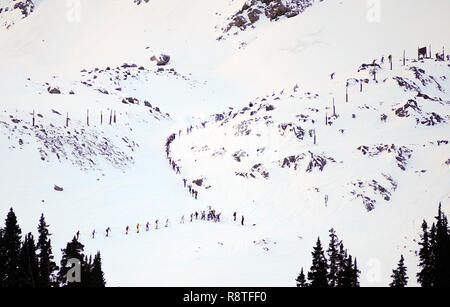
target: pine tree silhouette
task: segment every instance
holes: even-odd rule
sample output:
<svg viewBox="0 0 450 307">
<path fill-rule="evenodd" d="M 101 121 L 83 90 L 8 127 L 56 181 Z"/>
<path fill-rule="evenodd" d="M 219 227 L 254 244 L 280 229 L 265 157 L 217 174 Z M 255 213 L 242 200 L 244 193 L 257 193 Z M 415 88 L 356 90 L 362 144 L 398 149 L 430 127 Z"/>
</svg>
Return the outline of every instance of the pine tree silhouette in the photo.
<svg viewBox="0 0 450 307">
<path fill-rule="evenodd" d="M 392 275 L 391 274 L 392 282 L 388 285 L 391 287 L 405 287 L 407 284 L 408 278 L 406 272 L 407 274 L 407 269 L 405 265 L 404 264 L 404 258 L 402 254 L 397 268 L 398 269 L 394 269 Z"/>
<path fill-rule="evenodd" d="M 38 260 L 36 254 L 36 247 L 33 235 L 29 232 L 25 237 L 21 250 L 20 255 L 18 273 L 19 271 L 19 287 L 36 287 L 37 278 L 38 272 Z"/>
<path fill-rule="evenodd" d="M 98 251 L 94 258 L 91 268 L 90 272 L 91 276 L 91 282 L 89 286 L 92 287 L 105 287 L 106 283 L 104 278 L 104 274 L 102 270 L 102 268 L 101 255 Z"/>
<path fill-rule="evenodd" d="M 327 279 L 328 271 L 327 273 L 328 267 L 327 260 L 324 254 L 320 240 L 318 237 L 316 245 L 312 253 L 313 258 L 312 261 L 312 265 L 308 273 L 308 277 L 309 283 L 311 287 L 328 287 L 328 283 Z"/>
<path fill-rule="evenodd" d="M 305 275 L 303 271 L 303 268 L 301 268 L 301 271 L 299 275 L 296 280 L 297 286 L 298 287 L 308 287 L 308 285 L 306 281 Z"/>
<path fill-rule="evenodd" d="M 431 247 L 431 243 L 429 237 L 428 226 L 425 219 L 422 224 L 422 233 L 421 237 L 422 241 L 418 244 L 421 246 L 419 253 L 419 266 L 423 269 L 417 273 L 417 280 L 419 284 L 423 287 L 432 287 L 434 283 L 433 263 Z"/>
<path fill-rule="evenodd" d="M 441 203 L 439 204 L 438 215 L 436 218 L 436 228 L 435 241 L 433 246 L 433 250 L 435 265 L 435 287 L 450 287 L 450 234 L 449 232 L 447 218 L 441 209 Z"/>
<path fill-rule="evenodd" d="M 49 287 L 57 285 L 56 280 L 55 272 L 58 268 L 54 261 L 54 257 L 52 253 L 50 234 L 48 229 L 49 225 L 46 224 L 45 219 L 42 213 L 39 223 L 38 228 L 39 236 L 37 245 L 38 253 L 38 261 L 39 265 L 38 274 L 37 287 Z"/>
<path fill-rule="evenodd" d="M 4 260 L 5 272 L 2 284 L 3 287 L 17 287 L 20 285 L 19 280 L 19 270 L 18 272 L 21 247 L 21 230 L 17 223 L 17 219 L 15 214 L 11 208 L 8 214 L 5 222 L 5 226 L 2 239 L 2 243 L 4 251 Z"/>
<path fill-rule="evenodd" d="M 425 220 L 422 225 L 422 232 L 420 246 L 419 257 L 420 261 L 419 265 L 422 269 L 417 275 L 418 282 L 424 287 L 450 287 L 450 232 L 446 215 L 442 212 L 441 203 L 439 205 L 438 214 L 435 218 L 438 222 L 433 223 L 429 231 Z"/>
<path fill-rule="evenodd" d="M 341 262 L 341 258 L 339 254 L 339 249 L 338 251 L 339 245 L 338 238 L 334 229 L 333 228 L 329 230 L 330 234 L 330 239 L 329 246 L 327 252 L 329 259 L 328 283 L 330 287 L 336 287 L 338 284 L 338 273 L 340 269 Z"/>
<path fill-rule="evenodd" d="M 1 227 L 0 229 L 0 287 L 3 287 L 3 282 L 5 278 L 6 270 L 6 264 L 5 266 L 6 260 L 6 254 L 4 246 L 3 235 L 4 231 Z"/>
<path fill-rule="evenodd" d="M 82 281 L 88 276 L 84 276 L 83 268 L 85 267 L 85 257 L 83 253 L 84 245 L 82 244 L 74 237 L 72 241 L 67 244 L 66 248 L 61 250 L 62 252 L 62 256 L 60 268 L 58 274 L 58 280 L 60 285 L 64 287 L 82 287 Z M 81 282 L 69 282 L 66 275 L 72 267 L 68 264 L 70 259 L 77 259 L 81 265 L 80 270 L 81 268 Z"/>
</svg>

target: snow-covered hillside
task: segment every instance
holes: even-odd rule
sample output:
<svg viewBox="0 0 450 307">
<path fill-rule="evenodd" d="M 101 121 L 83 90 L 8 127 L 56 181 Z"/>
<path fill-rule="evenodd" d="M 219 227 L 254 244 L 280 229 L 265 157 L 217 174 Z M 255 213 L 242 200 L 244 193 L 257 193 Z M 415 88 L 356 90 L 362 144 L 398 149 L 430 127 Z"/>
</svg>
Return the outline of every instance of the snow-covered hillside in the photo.
<svg viewBox="0 0 450 307">
<path fill-rule="evenodd" d="M 101 250 L 107 285 L 232 286 L 292 286 L 300 268 L 310 266 L 312 248 L 319 234 L 325 243 L 328 231 L 332 226 L 360 264 L 362 286 L 385 286 L 400 254 L 404 253 L 412 286 L 417 268 L 416 241 L 422 220 L 434 217 L 439 201 L 449 213 L 449 183 L 450 60 L 435 60 L 435 54 L 450 51 L 449 1 L 435 0 L 432 5 L 420 0 L 375 1 L 343 0 L 306 1 L 170 0 L 72 1 L 42 0 L 31 2 L 26 14 L 11 9 L 19 1 L 0 1 L 0 173 L 0 217 L 13 206 L 24 232 L 36 231 L 39 215 L 44 213 L 53 233 L 52 242 L 58 261 L 61 249 L 79 229 L 88 254 Z M 209 205 L 221 213 L 221 223 L 189 219 L 191 213 L 207 210 Z M 416 60 L 418 47 L 431 46 L 431 59 Z M 166 66 L 150 60 L 164 55 L 171 56 Z M 136 224 L 143 226 L 150 221 L 151 231 L 136 233 Z M 112 228 L 111 237 L 105 238 L 105 228 Z M 125 236 L 126 225 L 135 231 Z M 240 220 L 232 221 L 235 210 Z M 157 218 L 161 228 L 154 229 Z M 245 225 L 239 223 L 244 215 Z"/>
</svg>

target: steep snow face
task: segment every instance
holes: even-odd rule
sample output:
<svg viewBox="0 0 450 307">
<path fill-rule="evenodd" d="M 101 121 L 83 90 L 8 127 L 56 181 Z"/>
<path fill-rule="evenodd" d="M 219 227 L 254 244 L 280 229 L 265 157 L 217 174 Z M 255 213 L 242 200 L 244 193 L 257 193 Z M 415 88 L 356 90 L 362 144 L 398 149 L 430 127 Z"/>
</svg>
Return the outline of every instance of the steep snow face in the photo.
<svg viewBox="0 0 450 307">
<path fill-rule="evenodd" d="M 385 286 L 400 253 L 405 252 L 408 267 L 414 274 L 417 231 L 423 218 L 432 219 L 439 200 L 448 212 L 448 120 L 449 62 L 415 61 L 417 46 L 432 46 L 433 55 L 443 46 L 449 49 L 448 0 L 435 0 L 432 6 L 420 0 L 376 1 L 317 1 L 296 16 L 280 16 L 272 21 L 263 13 L 252 28 L 218 41 L 221 25 L 244 6 L 244 0 L 59 1 L 38 1 L 32 14 L 8 29 L 0 28 L 0 59 L 0 90 L 2 98 L 0 109 L 0 173 L 1 217 L 13 205 L 24 233 L 34 229 L 42 211 L 51 225 L 53 248 L 59 260 L 60 250 L 79 229 L 88 254 L 101 250 L 108 285 L 261 286 L 292 285 L 300 267 L 310 266 L 310 252 L 319 234 L 323 240 L 332 226 L 361 265 L 363 285 Z M 208 210 L 208 205 L 223 213 L 221 223 L 194 220 L 191 224 L 190 213 Z M 149 60 L 162 54 L 171 55 L 168 64 L 162 67 Z M 136 233 L 136 224 L 144 225 L 151 222 L 151 231 Z M 233 220 L 232 212 L 245 217 L 244 227 Z M 105 228 L 112 228 L 112 236 L 105 239 Z M 254 1 L 256 5 L 281 2 L 277 1 Z M 171 134 L 168 158 L 164 147 Z M 406 66 L 402 66 L 403 49 L 407 58 Z M 125 236 L 126 225 L 135 230 Z M 393 56 L 391 72 L 388 54 Z M 156 218 L 162 227 L 155 230 Z M 189 193 L 188 185 L 199 194 Z"/>
</svg>

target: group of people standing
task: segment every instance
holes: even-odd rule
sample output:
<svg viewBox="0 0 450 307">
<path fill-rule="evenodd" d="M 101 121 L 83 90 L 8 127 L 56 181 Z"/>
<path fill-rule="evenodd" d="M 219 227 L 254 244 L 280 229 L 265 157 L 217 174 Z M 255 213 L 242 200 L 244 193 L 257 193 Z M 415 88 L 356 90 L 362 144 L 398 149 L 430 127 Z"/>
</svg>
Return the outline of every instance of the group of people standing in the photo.
<svg viewBox="0 0 450 307">
<path fill-rule="evenodd" d="M 208 208 L 208 213 L 206 213 L 206 210 L 200 211 L 196 211 L 190 214 L 190 222 L 197 220 L 217 222 L 221 222 L 221 211 L 219 214 L 214 208 L 213 210 L 210 205 Z M 152 227 L 148 220 L 145 225 L 145 230 L 146 232 L 150 231 Z M 107 227 L 105 231 L 105 237 L 110 237 L 111 232 L 111 228 Z M 141 224 L 137 222 L 136 227 L 136 233 L 141 233 Z M 156 230 L 160 228 L 158 219 L 156 219 L 154 223 L 154 229 Z M 131 228 L 127 224 L 124 234 L 127 235 L 131 232 Z M 94 229 L 91 234 L 91 238 L 95 240 L 95 235 L 97 234 L 96 230 Z M 180 224 L 185 224 L 185 215 L 183 215 L 180 220 Z M 169 219 L 167 218 L 164 226 L 165 228 L 169 227 Z M 237 220 L 237 213 L 233 212 L 233 217 L 235 223 Z M 76 233 L 76 239 L 79 240 L 80 232 L 79 229 Z M 241 225 L 244 226 L 244 216 L 241 216 Z"/>
</svg>

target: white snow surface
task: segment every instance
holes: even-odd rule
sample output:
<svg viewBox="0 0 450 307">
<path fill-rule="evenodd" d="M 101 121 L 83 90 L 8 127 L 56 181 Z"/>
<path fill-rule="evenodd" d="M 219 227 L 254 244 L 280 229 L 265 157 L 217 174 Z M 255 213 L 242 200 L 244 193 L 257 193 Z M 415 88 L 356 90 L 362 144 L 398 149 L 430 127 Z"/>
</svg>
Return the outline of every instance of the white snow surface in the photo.
<svg viewBox="0 0 450 307">
<path fill-rule="evenodd" d="M 24 19 L 14 17 L 12 27 L 0 27 L 0 217 L 13 206 L 23 232 L 35 232 L 42 212 L 51 226 L 53 251 L 59 263 L 62 249 L 79 229 L 86 254 L 101 251 L 107 286 L 293 286 L 302 266 L 307 271 L 311 264 L 311 252 L 318 235 L 327 247 L 329 229 L 333 227 L 349 252 L 358 259 L 362 286 L 386 286 L 401 253 L 405 256 L 411 285 L 416 285 L 418 239 L 422 220 L 432 221 L 440 201 L 445 212 L 450 213 L 449 179 L 450 61 L 434 61 L 434 53 L 450 50 L 449 0 L 399 0 L 393 1 L 323 0 L 297 16 L 276 21 L 262 20 L 253 28 L 218 42 L 218 28 L 245 3 L 231 0 L 153 0 L 137 5 L 131 0 L 82 0 L 78 1 L 36 0 L 34 11 Z M 207 209 L 209 205 L 221 213 L 222 222 L 189 221 L 190 213 Z M 168 135 L 176 134 L 169 154 L 180 167 L 181 174 L 176 174 L 168 164 L 164 146 Z M 163 53 L 172 57 L 162 72 L 149 57 Z M 417 47 L 431 46 L 433 59 L 417 60 Z M 377 61 L 376 82 L 368 69 L 359 71 L 360 65 Z M 183 177 L 199 191 L 197 201 L 184 189 Z M 326 162 L 322 170 L 317 166 L 307 171 L 312 156 Z M 401 117 L 397 111 L 412 99 L 418 108 L 406 107 L 407 117 Z M 245 216 L 245 227 L 231 219 L 234 211 Z M 379 22 L 369 22 L 367 15 L 379 8 Z M 375 201 L 368 211 L 363 197 Z M 117 115 L 116 123 L 109 124 L 110 113 Z M 398 79 L 408 82 L 410 89 L 400 86 Z M 349 102 L 345 102 L 345 88 L 348 81 Z M 105 238 L 105 228 L 112 228 L 111 237 Z M 391 53 L 394 62 L 392 71 L 387 58 Z M 293 155 L 290 168 L 282 162 Z M 201 188 L 191 182 L 203 178 Z M 149 221 L 153 229 L 145 231 L 145 222 Z M 137 222 L 142 226 L 139 234 L 135 231 Z M 131 229 L 129 236 L 124 234 L 127 224 Z M 62 94 L 48 93 L 56 87 Z M 408 60 L 402 65 L 403 49 Z M 223 114 L 223 119 L 216 121 L 216 114 Z M 154 229 L 157 218 L 161 229 Z M 65 190 L 56 192 L 55 184 Z M 184 214 L 185 224 L 178 223 Z M 316 145 L 311 133 L 316 132 Z M 163 227 L 168 217 L 169 227 Z"/>
</svg>

